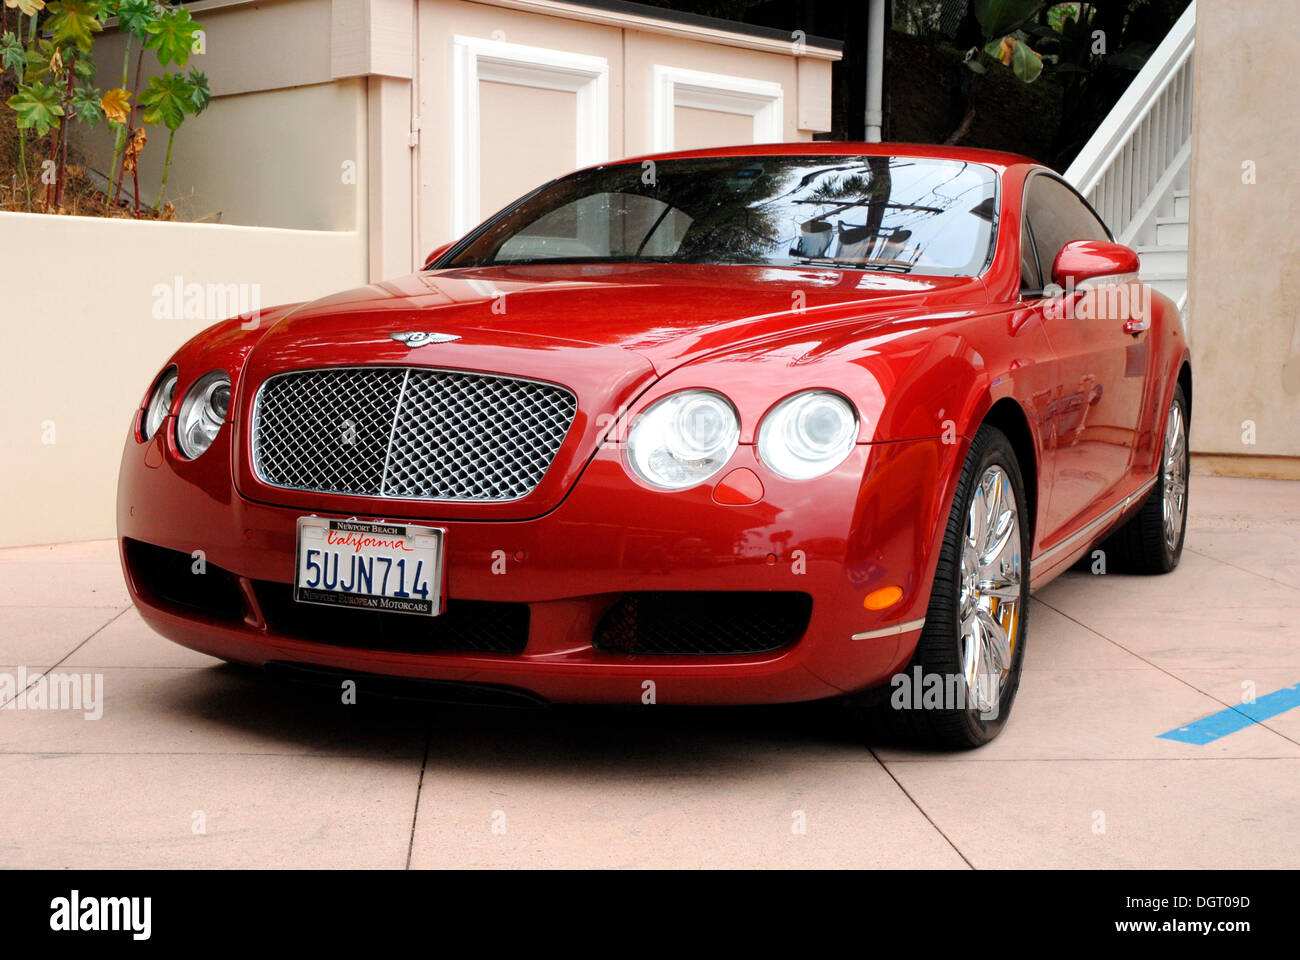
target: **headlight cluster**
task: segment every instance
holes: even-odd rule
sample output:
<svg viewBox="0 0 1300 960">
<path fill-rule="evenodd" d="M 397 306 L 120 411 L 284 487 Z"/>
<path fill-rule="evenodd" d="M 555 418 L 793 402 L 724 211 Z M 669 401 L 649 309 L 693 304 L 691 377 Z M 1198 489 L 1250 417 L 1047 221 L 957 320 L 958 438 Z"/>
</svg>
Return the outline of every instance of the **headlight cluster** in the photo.
<svg viewBox="0 0 1300 960">
<path fill-rule="evenodd" d="M 657 487 L 676 490 L 700 484 L 718 472 L 733 456 L 739 440 L 739 418 L 729 399 L 711 390 L 691 389 L 669 395 L 655 402 L 634 421 L 628 439 L 628 460 L 637 477 Z M 829 472 L 845 460 L 857 441 L 858 421 L 855 409 L 842 395 L 826 390 L 808 390 L 784 399 L 764 417 L 757 438 L 759 456 L 770 469 L 787 479 L 811 479 Z"/>
<path fill-rule="evenodd" d="M 143 415 L 140 430 L 143 439 L 147 440 L 153 437 L 161 426 L 171 408 L 177 383 L 178 375 L 175 368 L 170 368 L 157 381 L 150 396 Z"/>
<path fill-rule="evenodd" d="M 659 400 L 636 419 L 628 438 L 629 459 L 635 473 L 649 484 L 670 489 L 683 489 L 703 482 L 723 467 L 735 451 L 739 435 L 739 419 L 730 402 L 720 394 L 704 390 L 685 390 Z"/>
<path fill-rule="evenodd" d="M 810 479 L 828 472 L 844 460 L 856 442 L 858 427 L 856 412 L 845 398 L 831 391 L 815 390 L 798 394 L 783 400 L 764 419 L 759 430 L 758 445 L 760 457 L 773 471 L 789 479 Z"/>
<path fill-rule="evenodd" d="M 181 406 L 177 421 L 177 439 L 179 448 L 188 459 L 195 459 L 207 450 L 215 439 L 229 410 L 231 395 L 231 382 L 229 376 L 220 371 L 213 371 L 203 376 L 191 387 Z"/>
<path fill-rule="evenodd" d="M 231 398 L 231 379 L 224 371 L 217 370 L 204 374 L 188 391 L 181 405 L 176 422 L 176 439 L 178 447 L 187 458 L 194 459 L 202 454 L 211 446 L 228 414 Z M 140 426 L 141 439 L 149 440 L 158 432 L 172 407 L 178 380 L 178 371 L 171 367 L 158 380 L 145 407 Z"/>
</svg>

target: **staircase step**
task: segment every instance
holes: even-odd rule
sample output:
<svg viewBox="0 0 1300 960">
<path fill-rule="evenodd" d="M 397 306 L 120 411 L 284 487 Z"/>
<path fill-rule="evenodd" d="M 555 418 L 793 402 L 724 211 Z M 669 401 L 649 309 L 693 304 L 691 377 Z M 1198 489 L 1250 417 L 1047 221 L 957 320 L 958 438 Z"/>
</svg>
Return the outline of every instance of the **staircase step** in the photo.
<svg viewBox="0 0 1300 960">
<path fill-rule="evenodd" d="M 1155 236 L 1157 246 L 1182 245 L 1187 245 L 1189 238 L 1189 220 L 1185 217 L 1157 217 Z"/>
<path fill-rule="evenodd" d="M 1185 218 L 1190 216 L 1190 192 L 1186 191 L 1175 191 L 1173 194 L 1174 212 L 1174 217 L 1183 217 Z"/>
<path fill-rule="evenodd" d="M 1151 245 L 1136 247 L 1140 260 L 1140 270 L 1144 272 L 1174 274 L 1185 274 L 1187 265 L 1188 249 L 1186 245 Z"/>
</svg>

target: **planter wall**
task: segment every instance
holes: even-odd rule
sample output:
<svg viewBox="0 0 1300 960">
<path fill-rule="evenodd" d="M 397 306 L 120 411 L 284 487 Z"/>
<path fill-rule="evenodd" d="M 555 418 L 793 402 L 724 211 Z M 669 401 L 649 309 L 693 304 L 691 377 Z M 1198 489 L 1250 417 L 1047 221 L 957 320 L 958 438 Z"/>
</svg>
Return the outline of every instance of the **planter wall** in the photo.
<svg viewBox="0 0 1300 960">
<path fill-rule="evenodd" d="M 122 445 L 135 410 L 154 376 L 179 344 L 223 316 L 187 316 L 170 303 L 177 283 L 204 285 L 218 302 L 227 285 L 241 285 L 248 300 L 258 295 L 262 307 L 310 299 L 366 282 L 366 240 L 361 232 L 325 232 L 0 213 L 0 238 L 6 251 L 4 279 L 4 349 L 0 351 L 0 435 L 5 436 L 5 468 L 0 474 L 0 546 L 113 537 L 116 476 Z"/>
</svg>

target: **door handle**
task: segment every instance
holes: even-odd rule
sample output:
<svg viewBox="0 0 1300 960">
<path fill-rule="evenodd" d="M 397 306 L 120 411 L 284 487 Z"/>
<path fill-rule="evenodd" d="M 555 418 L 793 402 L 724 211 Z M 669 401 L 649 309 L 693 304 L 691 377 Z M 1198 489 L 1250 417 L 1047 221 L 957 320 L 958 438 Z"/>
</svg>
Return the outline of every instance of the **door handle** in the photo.
<svg viewBox="0 0 1300 960">
<path fill-rule="evenodd" d="M 1150 325 L 1150 320 L 1146 317 L 1138 319 L 1131 319 L 1124 322 L 1123 328 L 1124 332 L 1135 336 L 1149 329 Z"/>
</svg>

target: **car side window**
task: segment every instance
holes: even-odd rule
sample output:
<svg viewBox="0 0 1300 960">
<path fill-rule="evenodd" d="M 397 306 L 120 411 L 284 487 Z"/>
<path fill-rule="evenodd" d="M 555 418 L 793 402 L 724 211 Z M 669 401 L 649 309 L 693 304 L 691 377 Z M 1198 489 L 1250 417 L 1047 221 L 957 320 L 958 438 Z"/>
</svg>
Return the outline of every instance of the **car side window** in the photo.
<svg viewBox="0 0 1300 960">
<path fill-rule="evenodd" d="M 1051 176 L 1037 175 L 1030 179 L 1025 208 L 1027 221 L 1033 238 L 1041 284 L 1050 283 L 1053 262 L 1064 244 L 1078 240 L 1110 241 L 1109 232 L 1077 194 L 1062 182 Z M 1022 243 L 1022 281 L 1024 274 L 1023 258 L 1025 254 Z"/>
<path fill-rule="evenodd" d="M 1042 283 L 1039 276 L 1038 267 L 1033 241 L 1027 221 L 1022 231 L 1020 253 L 1020 267 L 1021 279 L 1020 284 L 1022 295 L 1028 295 L 1035 296 L 1041 293 Z"/>
</svg>

